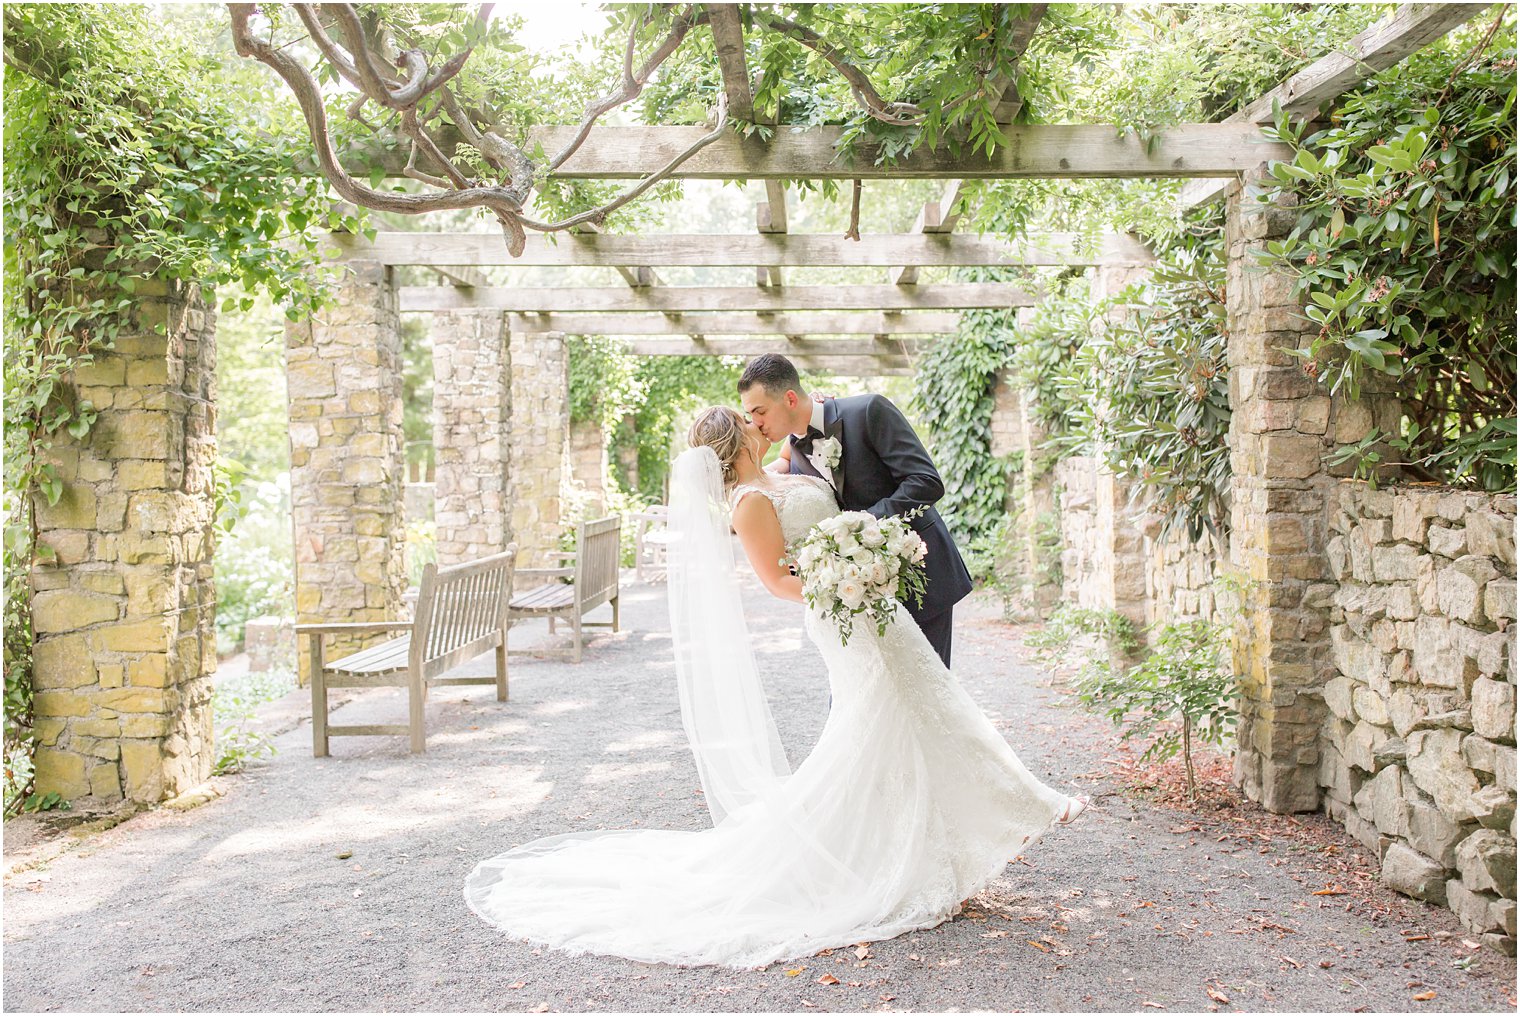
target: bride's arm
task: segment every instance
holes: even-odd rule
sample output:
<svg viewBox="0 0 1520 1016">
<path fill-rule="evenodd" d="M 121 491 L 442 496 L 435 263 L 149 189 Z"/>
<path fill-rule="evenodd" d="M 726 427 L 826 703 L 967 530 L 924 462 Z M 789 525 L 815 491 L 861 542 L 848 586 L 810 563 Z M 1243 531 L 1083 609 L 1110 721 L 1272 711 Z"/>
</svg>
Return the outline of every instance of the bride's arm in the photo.
<svg viewBox="0 0 1520 1016">
<path fill-rule="evenodd" d="M 769 498 L 753 492 L 742 497 L 733 512 L 733 525 L 744 547 L 746 555 L 765 588 L 776 597 L 800 603 L 804 602 L 801 580 L 779 563 L 785 552 L 785 544 L 781 528 L 773 506 Z"/>
</svg>

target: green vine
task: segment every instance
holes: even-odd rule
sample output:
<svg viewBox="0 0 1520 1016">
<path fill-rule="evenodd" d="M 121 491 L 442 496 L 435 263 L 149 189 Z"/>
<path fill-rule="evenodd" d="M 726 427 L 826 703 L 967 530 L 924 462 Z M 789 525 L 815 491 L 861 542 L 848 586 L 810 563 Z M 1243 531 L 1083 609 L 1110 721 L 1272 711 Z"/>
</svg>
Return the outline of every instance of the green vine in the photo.
<svg viewBox="0 0 1520 1016">
<path fill-rule="evenodd" d="M 86 440 L 101 410 L 80 393 L 74 374 L 123 337 L 149 329 L 164 334 L 169 323 L 143 320 L 137 309 L 155 299 L 185 300 L 188 286 L 240 284 L 246 294 L 262 288 L 288 305 L 291 317 L 324 300 L 327 280 L 311 273 L 324 229 L 360 229 L 363 224 L 334 210 L 318 180 L 293 174 L 288 135 L 252 102 L 262 94 L 223 66 L 191 29 L 143 6 L 22 4 L 5 7 L 5 209 L 8 231 L 5 255 L 5 565 L 7 573 L 5 628 L 6 773 L 19 781 L 30 772 L 32 697 L 30 578 L 33 568 L 57 559 L 51 547 L 38 543 L 37 505 L 57 505 L 66 483 L 49 456 L 65 432 L 71 443 Z M 234 504 L 233 481 L 221 475 L 217 489 L 219 503 Z M 21 803 L 29 792 L 29 784 L 7 787 L 7 802 Z M 251 305 L 252 295 L 223 301 Z"/>
<path fill-rule="evenodd" d="M 997 379 L 1014 355 L 1017 323 L 1016 310 L 977 310 L 962 312 L 959 331 L 953 339 L 934 344 L 918 363 L 914 378 L 914 408 L 927 429 L 927 441 L 947 490 L 937 507 L 960 537 L 973 546 L 987 542 L 1004 514 L 1008 488 L 1009 463 L 992 454 L 992 417 Z M 980 274 L 990 279 L 999 275 L 991 270 Z"/>
</svg>

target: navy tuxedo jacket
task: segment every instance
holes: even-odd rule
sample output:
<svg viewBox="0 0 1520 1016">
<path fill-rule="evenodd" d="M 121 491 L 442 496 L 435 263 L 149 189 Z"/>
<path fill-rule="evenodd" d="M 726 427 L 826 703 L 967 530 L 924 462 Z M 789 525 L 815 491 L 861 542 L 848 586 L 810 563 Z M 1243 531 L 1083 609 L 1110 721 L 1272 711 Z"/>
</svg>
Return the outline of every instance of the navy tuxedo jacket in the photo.
<svg viewBox="0 0 1520 1016">
<path fill-rule="evenodd" d="M 930 617 L 948 610 L 972 590 L 972 580 L 946 525 L 932 504 L 944 495 L 943 483 L 926 450 L 899 409 L 882 395 L 868 394 L 823 401 L 824 435 L 840 440 L 841 454 L 839 465 L 833 469 L 835 488 L 843 510 L 866 511 L 879 518 L 902 514 L 921 505 L 927 509 L 910 523 L 927 545 L 924 605 L 905 604 L 914 616 Z M 821 475 L 801 451 L 792 447 L 789 472 Z"/>
</svg>

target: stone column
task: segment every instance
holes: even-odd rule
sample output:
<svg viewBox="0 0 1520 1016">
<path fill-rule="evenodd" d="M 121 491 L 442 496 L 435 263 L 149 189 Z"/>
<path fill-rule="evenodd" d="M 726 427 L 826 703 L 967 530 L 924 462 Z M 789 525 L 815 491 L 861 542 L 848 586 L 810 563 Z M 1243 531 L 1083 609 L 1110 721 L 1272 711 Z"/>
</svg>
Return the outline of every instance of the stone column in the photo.
<svg viewBox="0 0 1520 1016">
<path fill-rule="evenodd" d="M 511 531 L 519 545 L 519 561 L 526 567 L 552 566 L 562 530 L 562 506 L 569 475 L 569 395 L 566 340 L 561 333 L 514 333 L 510 335 L 512 472 L 510 477 Z"/>
<path fill-rule="evenodd" d="M 1056 566 L 1061 554 L 1059 520 L 1056 507 L 1055 472 L 1052 453 L 1042 447 L 1049 435 L 1038 414 L 1037 394 L 1026 390 L 1020 397 L 1021 426 L 1018 433 L 1022 452 L 1023 469 L 1021 474 L 1020 541 L 1025 559 L 1021 568 L 1026 578 L 1025 598 L 1035 613 L 1042 618 L 1047 616 L 1060 598 L 1061 582 Z"/>
<path fill-rule="evenodd" d="M 349 261 L 337 301 L 307 319 L 287 323 L 287 377 L 290 423 L 291 473 L 297 622 L 386 620 L 404 617 L 402 595 L 408 585 L 404 559 L 405 523 L 402 490 L 406 471 L 402 425 L 401 347 L 396 289 L 392 268 L 375 262 Z M 394 634 L 325 639 L 330 660 Z M 307 679 L 308 654 L 299 652 L 302 682 Z"/>
<path fill-rule="evenodd" d="M 463 311 L 432 315 L 434 375 L 433 396 L 433 429 L 436 460 L 434 513 L 438 564 L 445 567 L 501 552 L 512 539 L 506 490 L 511 469 L 511 371 L 504 314 Z"/>
<path fill-rule="evenodd" d="M 1325 553 L 1334 471 L 1324 461 L 1334 446 L 1363 438 L 1374 424 L 1392 430 L 1400 414 L 1396 401 L 1366 394 L 1361 404 L 1330 398 L 1283 347 L 1304 348 L 1317 331 L 1304 317 L 1289 273 L 1261 268 L 1253 253 L 1290 232 L 1296 217 L 1291 207 L 1260 204 L 1253 193 L 1266 174 L 1259 167 L 1227 191 L 1227 304 L 1232 417 L 1229 438 L 1232 472 L 1231 568 L 1250 581 L 1233 637 L 1234 666 L 1243 683 L 1235 778 L 1247 795 L 1275 813 L 1317 810 L 1320 800 L 1316 777 L 1321 732 L 1326 716 L 1323 688 L 1334 673 L 1327 612 L 1335 587 L 1329 576 Z"/>
<path fill-rule="evenodd" d="M 1144 642 L 1142 630 L 1147 621 L 1145 544 L 1140 519 L 1143 511 L 1130 507 L 1131 483 L 1116 477 L 1108 467 L 1104 448 L 1098 448 L 1094 457 L 1097 470 L 1094 489 L 1096 524 L 1100 543 L 1095 563 L 1101 604 L 1123 615 L 1134 624 L 1137 635 Z M 1095 270 L 1091 292 L 1094 302 L 1115 297 L 1128 286 L 1142 279 L 1148 270 L 1134 265 L 1099 265 Z M 1110 312 L 1110 320 L 1120 320 L 1127 311 L 1120 309 Z"/>
<path fill-rule="evenodd" d="M 610 468 L 608 453 L 608 443 L 600 421 L 576 421 L 570 425 L 570 439 L 573 480 L 589 500 L 591 507 L 598 513 L 605 512 L 607 504 L 607 484 Z"/>
<path fill-rule="evenodd" d="M 40 542 L 56 550 L 56 561 L 33 570 L 36 791 L 71 799 L 160 801 L 208 779 L 212 769 L 211 675 L 215 669 L 212 466 L 216 455 L 214 311 L 199 287 L 157 280 L 138 283 L 134 325 L 116 339 L 115 347 L 72 372 L 77 394 L 99 408 L 99 417 L 82 441 L 59 430 L 47 455 L 64 487 L 56 506 L 40 498 L 35 506 Z"/>
</svg>

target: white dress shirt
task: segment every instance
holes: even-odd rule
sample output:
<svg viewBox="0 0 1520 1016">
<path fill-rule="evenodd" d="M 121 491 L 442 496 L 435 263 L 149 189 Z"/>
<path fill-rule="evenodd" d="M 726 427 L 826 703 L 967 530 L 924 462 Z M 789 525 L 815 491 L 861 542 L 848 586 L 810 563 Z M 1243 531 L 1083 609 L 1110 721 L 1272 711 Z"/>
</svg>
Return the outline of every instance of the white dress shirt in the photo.
<svg viewBox="0 0 1520 1016">
<path fill-rule="evenodd" d="M 824 438 L 819 436 L 814 443 L 814 450 L 807 455 L 808 460 L 820 475 L 824 477 L 831 485 L 835 483 L 832 470 L 825 461 L 821 452 L 817 448 L 817 443 Z M 812 404 L 812 410 L 809 425 L 823 435 L 824 433 L 824 408 L 823 403 L 815 400 Z M 799 439 L 806 435 L 806 428 L 802 433 L 796 434 Z"/>
</svg>

